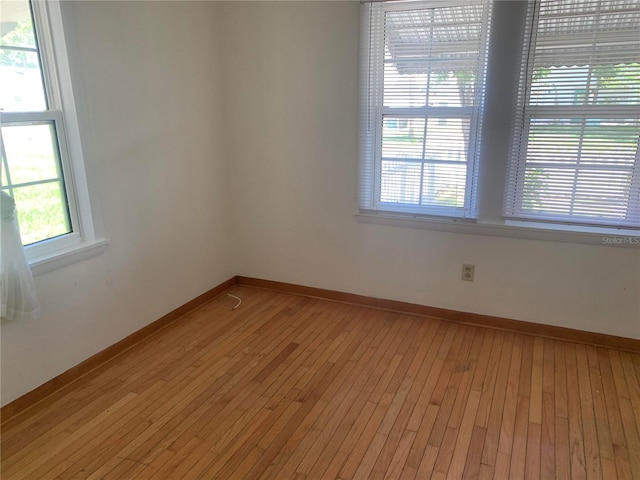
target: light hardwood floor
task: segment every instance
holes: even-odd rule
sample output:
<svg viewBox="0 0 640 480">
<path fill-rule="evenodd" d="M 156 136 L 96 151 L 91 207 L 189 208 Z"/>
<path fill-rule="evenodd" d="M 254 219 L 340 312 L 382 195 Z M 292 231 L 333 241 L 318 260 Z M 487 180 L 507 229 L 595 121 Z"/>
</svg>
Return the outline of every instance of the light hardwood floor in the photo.
<svg viewBox="0 0 640 480">
<path fill-rule="evenodd" d="M 640 479 L 640 354 L 458 324 L 245 287 L 237 287 L 230 291 L 244 300 L 239 309 L 229 310 L 236 301 L 223 295 L 166 328 L 2 426 L 2 479 L 78 479 L 131 480 L 154 479 L 426 479 L 619 478 Z"/>
</svg>

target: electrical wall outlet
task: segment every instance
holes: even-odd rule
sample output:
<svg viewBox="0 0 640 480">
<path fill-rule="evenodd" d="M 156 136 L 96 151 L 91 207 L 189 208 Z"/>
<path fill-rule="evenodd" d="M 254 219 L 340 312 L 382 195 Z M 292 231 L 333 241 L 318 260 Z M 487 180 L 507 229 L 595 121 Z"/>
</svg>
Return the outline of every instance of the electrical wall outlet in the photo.
<svg viewBox="0 0 640 480">
<path fill-rule="evenodd" d="M 474 272 L 475 266 L 470 264 L 463 264 L 462 269 L 462 280 L 467 281 L 473 281 L 474 277 Z"/>
</svg>

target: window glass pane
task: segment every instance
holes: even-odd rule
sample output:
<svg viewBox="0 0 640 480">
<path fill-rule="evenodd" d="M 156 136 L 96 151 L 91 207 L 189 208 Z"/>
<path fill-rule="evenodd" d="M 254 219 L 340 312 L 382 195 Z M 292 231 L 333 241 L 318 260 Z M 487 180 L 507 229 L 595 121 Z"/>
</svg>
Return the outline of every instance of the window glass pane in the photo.
<svg viewBox="0 0 640 480">
<path fill-rule="evenodd" d="M 421 178 L 422 164 L 413 162 L 382 161 L 381 184 L 381 201 L 389 203 L 419 204 L 420 200 Z"/>
<path fill-rule="evenodd" d="M 381 201 L 387 203 L 401 203 L 415 205 L 425 205 L 463 207 L 466 193 L 466 157 L 469 138 L 470 118 L 440 117 L 421 118 L 385 116 L 383 120 L 383 133 L 381 183 Z M 412 162 L 401 160 L 412 158 Z"/>
<path fill-rule="evenodd" d="M 2 25 L 0 28 L 0 46 L 14 46 L 21 47 L 36 48 L 36 44 L 29 2 L 28 0 L 11 0 L 9 1 L 2 1 Z"/>
<path fill-rule="evenodd" d="M 13 195 L 16 202 L 23 243 L 27 244 L 71 232 L 71 225 L 58 150 L 57 141 L 53 121 L 31 125 L 6 125 L 0 128 L 2 152 L 2 187 Z"/>
<path fill-rule="evenodd" d="M 524 210 L 533 213 L 540 213 L 588 218 L 589 217 L 597 218 L 603 216 L 624 219 L 626 216 L 631 177 L 630 171 L 625 169 L 608 171 L 604 180 L 602 170 L 592 170 L 571 168 L 531 167 L 526 170 L 522 194 Z"/>
<path fill-rule="evenodd" d="M 453 7 L 429 8 L 386 12 L 383 104 L 387 107 L 404 108 L 447 104 L 451 106 L 471 106 L 475 103 L 478 63 L 482 48 L 484 4 Z"/>
<path fill-rule="evenodd" d="M 428 162 L 419 162 L 383 161 L 381 176 L 381 201 L 387 203 L 396 203 L 412 205 L 424 205 L 456 207 L 464 206 L 466 179 L 466 165 L 443 164 Z"/>
<path fill-rule="evenodd" d="M 536 163 L 575 163 L 579 152 L 581 130 L 580 119 L 573 120 L 569 119 L 538 118 L 530 120 L 528 145 L 527 150 L 527 162 L 531 164 Z"/>
<path fill-rule="evenodd" d="M 446 206 L 461 207 L 464 205 L 466 182 L 466 165 L 438 164 L 425 163 L 424 167 L 423 180 L 422 203 L 439 206 Z"/>
<path fill-rule="evenodd" d="M 61 175 L 55 135 L 52 122 L 38 125 L 25 125 L 3 126 L 1 130 L 9 171 L 10 178 L 13 185 L 31 182 L 40 182 L 46 180 L 59 179 Z"/>
<path fill-rule="evenodd" d="M 0 185 L 4 188 L 8 183 L 8 181 L 5 168 L 5 163 L 3 160 L 1 166 L 0 181 Z"/>
<path fill-rule="evenodd" d="M 29 2 L 25 1 L 2 2 L 2 20 L 0 32 L 0 83 L 2 87 L 0 91 L 0 110 L 7 111 L 32 111 L 43 110 L 47 108 L 39 56 L 36 46 L 33 24 L 30 11 Z"/>
<path fill-rule="evenodd" d="M 46 183 L 14 188 L 13 192 L 16 205 L 23 244 L 26 245 L 71 232 L 70 224 L 63 185 L 61 181 L 55 181 Z"/>
<path fill-rule="evenodd" d="M 634 119 L 578 118 L 571 119 L 553 118 L 537 118 L 530 122 L 524 183 L 522 190 L 522 210 L 532 213 L 587 217 L 625 218 L 632 185 L 637 149 L 637 140 L 640 134 L 640 121 Z"/>
<path fill-rule="evenodd" d="M 392 159 L 407 158 L 422 159 L 424 150 L 424 128 L 425 122 L 424 118 L 398 117 L 388 117 L 384 116 L 383 122 L 382 157 Z"/>
<path fill-rule="evenodd" d="M 593 118 L 537 118 L 530 121 L 528 143 L 526 160 L 527 164 L 573 164 L 583 166 L 595 165 L 608 166 L 618 164 L 625 166 L 632 167 L 636 161 L 637 141 L 640 134 L 640 120 L 635 119 Z"/>
<path fill-rule="evenodd" d="M 614 65 L 610 64 L 550 67 L 539 66 L 534 69 L 531 84 L 531 94 L 530 105 L 572 106 L 577 105 L 632 105 L 640 102 L 640 91 L 637 86 L 640 75 L 640 63 Z"/>
<path fill-rule="evenodd" d="M 470 124 L 470 118 L 443 117 L 439 118 L 429 118 L 427 128 L 425 159 L 431 159 L 445 161 L 467 162 L 467 146 L 469 142 Z"/>
</svg>

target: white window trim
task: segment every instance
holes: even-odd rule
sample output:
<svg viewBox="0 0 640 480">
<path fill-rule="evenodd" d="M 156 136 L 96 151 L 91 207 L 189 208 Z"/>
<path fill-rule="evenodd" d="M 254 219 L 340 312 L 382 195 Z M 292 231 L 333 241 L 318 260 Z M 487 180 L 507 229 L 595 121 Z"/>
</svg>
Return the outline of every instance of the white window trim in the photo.
<svg viewBox="0 0 640 480">
<path fill-rule="evenodd" d="M 406 215 L 397 215 L 356 212 L 355 216 L 359 223 L 430 230 L 446 232 L 510 238 L 580 244 L 630 248 L 640 248 L 640 232 L 632 230 L 590 227 L 583 229 L 578 226 L 555 225 L 542 223 L 506 222 L 501 224 L 481 223 L 466 219 L 431 218 Z"/>
<path fill-rule="evenodd" d="M 477 220 L 427 216 L 412 214 L 374 211 L 360 207 L 357 199 L 355 217 L 358 222 L 368 224 L 510 238 L 627 248 L 640 248 L 640 231 L 631 229 L 516 221 L 505 220 L 502 215 L 504 193 L 508 163 L 508 153 L 511 146 L 511 127 L 518 85 L 517 80 L 521 63 L 520 54 L 512 56 L 513 44 L 522 45 L 528 2 L 505 2 L 495 1 L 493 7 L 485 99 L 485 116 L 481 143 L 480 170 L 478 180 L 478 216 Z M 367 7 L 361 7 L 361 43 L 367 38 L 369 17 Z M 368 71 L 368 59 L 361 55 L 360 74 L 365 76 Z M 368 180 L 363 177 L 359 161 L 358 184 L 360 189 Z M 361 107 L 368 101 L 361 88 Z M 361 146 L 366 134 L 361 130 Z"/>
<path fill-rule="evenodd" d="M 384 55 L 384 45 L 371 41 L 372 35 L 384 39 L 384 13 L 414 8 L 411 2 L 388 2 L 383 6 L 374 4 L 379 2 L 366 2 L 361 11 L 360 112 L 360 142 L 358 199 L 361 212 L 371 212 L 390 215 L 401 214 L 432 215 L 441 218 L 475 218 L 477 198 L 477 177 L 479 157 L 478 150 L 481 144 L 482 123 L 487 69 L 480 64 L 478 72 L 482 79 L 477 90 L 473 105 L 448 108 L 433 106 L 413 107 L 409 109 L 385 107 L 382 100 L 384 68 L 381 60 Z M 382 126 L 381 122 L 385 115 L 408 115 L 420 117 L 436 110 L 441 115 L 456 117 L 468 115 L 470 124 L 469 138 L 476 140 L 469 143 L 466 164 L 467 169 L 464 205 L 459 207 L 428 204 L 399 204 L 381 201 Z M 470 4 L 469 0 L 430 0 L 419 4 L 418 8 L 462 6 Z M 480 40 L 479 60 L 486 58 L 488 47 L 488 34 L 491 29 L 485 29 Z M 484 9 L 485 21 L 490 14 L 491 5 Z M 491 3 L 484 0 L 480 3 Z"/>
<path fill-rule="evenodd" d="M 33 0 L 32 5 L 35 28 L 38 36 L 38 44 L 45 81 L 50 111 L 43 114 L 55 116 L 60 151 L 65 172 L 65 180 L 73 228 L 73 233 L 25 246 L 25 252 L 33 273 L 36 276 L 103 253 L 110 240 L 96 234 L 94 222 L 94 214 L 89 193 L 72 84 L 59 0 Z M 20 114 L 11 114 L 18 119 Z M 60 110 L 59 116 L 54 112 Z"/>
</svg>

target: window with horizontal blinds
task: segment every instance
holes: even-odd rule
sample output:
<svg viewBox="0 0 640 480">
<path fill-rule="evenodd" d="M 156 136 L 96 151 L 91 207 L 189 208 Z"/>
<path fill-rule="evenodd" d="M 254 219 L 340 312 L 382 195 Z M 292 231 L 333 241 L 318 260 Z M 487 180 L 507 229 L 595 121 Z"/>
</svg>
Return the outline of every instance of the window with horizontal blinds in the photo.
<svg viewBox="0 0 640 480">
<path fill-rule="evenodd" d="M 633 228 L 640 228 L 640 34 L 638 28 L 640 21 L 640 0 L 542 0 L 530 4 L 527 23 L 509 170 L 507 180 L 504 215 L 506 219 Z"/>
<path fill-rule="evenodd" d="M 460 2 L 409 1 L 381 2 L 364 6 L 363 41 L 367 51 L 362 55 L 360 172 L 360 211 L 378 211 L 469 218 L 475 218 L 477 162 L 479 152 L 481 112 L 483 106 L 488 34 L 491 2 L 469 0 Z"/>
</svg>

